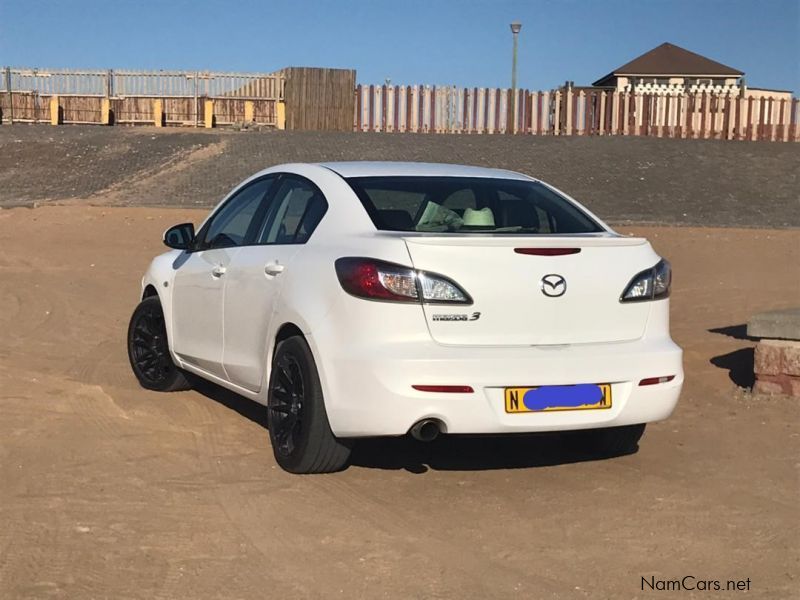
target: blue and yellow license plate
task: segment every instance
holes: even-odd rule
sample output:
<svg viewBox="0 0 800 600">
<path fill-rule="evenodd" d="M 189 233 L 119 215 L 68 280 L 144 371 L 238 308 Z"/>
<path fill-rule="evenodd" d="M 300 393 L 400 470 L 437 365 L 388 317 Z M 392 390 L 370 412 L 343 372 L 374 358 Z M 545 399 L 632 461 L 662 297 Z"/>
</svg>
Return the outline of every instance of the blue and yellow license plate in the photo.
<svg viewBox="0 0 800 600">
<path fill-rule="evenodd" d="M 505 388 L 505 413 L 521 413 L 555 411 L 607 409 L 612 407 L 612 389 L 610 384 L 579 384 L 575 385 Z"/>
</svg>

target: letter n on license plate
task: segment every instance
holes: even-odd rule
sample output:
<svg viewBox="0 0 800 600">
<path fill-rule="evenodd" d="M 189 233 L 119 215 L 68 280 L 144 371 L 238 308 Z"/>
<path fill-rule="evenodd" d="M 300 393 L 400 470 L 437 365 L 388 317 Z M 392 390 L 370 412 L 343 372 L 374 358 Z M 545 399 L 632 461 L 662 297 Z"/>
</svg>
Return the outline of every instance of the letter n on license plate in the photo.
<svg viewBox="0 0 800 600">
<path fill-rule="evenodd" d="M 609 409 L 612 404 L 612 389 L 611 384 L 577 384 L 574 385 L 526 387 L 505 388 L 505 412 L 512 413 L 544 412 L 551 411 Z"/>
</svg>

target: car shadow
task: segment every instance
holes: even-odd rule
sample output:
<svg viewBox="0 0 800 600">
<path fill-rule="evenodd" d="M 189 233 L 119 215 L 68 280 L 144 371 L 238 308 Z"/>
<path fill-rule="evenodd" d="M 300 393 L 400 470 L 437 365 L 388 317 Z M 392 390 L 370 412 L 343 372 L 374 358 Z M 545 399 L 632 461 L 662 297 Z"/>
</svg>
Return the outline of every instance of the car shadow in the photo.
<svg viewBox="0 0 800 600">
<path fill-rule="evenodd" d="M 360 439 L 354 446 L 349 466 L 385 470 L 405 470 L 411 473 L 420 474 L 430 470 L 453 471 L 471 471 L 546 467 L 612 458 L 626 454 L 632 454 L 639 450 L 612 455 L 583 452 L 573 447 L 558 433 L 542 433 L 538 434 L 516 434 L 508 436 L 442 436 L 431 442 L 420 442 L 408 436 L 398 437 Z M 267 413 L 265 407 L 224 388 L 194 375 L 187 374 L 193 390 L 268 430 Z"/>
<path fill-rule="evenodd" d="M 235 412 L 266 429 L 268 428 L 267 423 L 267 411 L 264 406 L 241 396 L 227 389 L 187 372 L 187 378 L 193 390 Z"/>
<path fill-rule="evenodd" d="M 634 451 L 612 455 L 582 452 L 574 448 L 558 433 L 541 434 L 515 434 L 507 436 L 442 436 L 431 442 L 420 442 L 408 436 L 396 438 L 372 438 L 360 440 L 354 449 L 350 462 L 352 466 L 388 470 L 405 470 L 412 473 L 424 473 L 429 470 L 452 471 L 467 471 L 536 468 L 554 466 L 607 459 L 638 452 L 638 446 Z"/>
<path fill-rule="evenodd" d="M 755 382 L 754 365 L 754 348 L 751 346 L 733 351 L 725 354 L 712 357 L 709 362 L 716 367 L 727 370 L 730 380 L 739 387 L 746 388 L 752 388 Z M 740 324 L 726 327 L 708 329 L 709 332 L 727 336 L 735 339 L 755 342 L 759 339 L 747 335 L 747 324 Z"/>
</svg>

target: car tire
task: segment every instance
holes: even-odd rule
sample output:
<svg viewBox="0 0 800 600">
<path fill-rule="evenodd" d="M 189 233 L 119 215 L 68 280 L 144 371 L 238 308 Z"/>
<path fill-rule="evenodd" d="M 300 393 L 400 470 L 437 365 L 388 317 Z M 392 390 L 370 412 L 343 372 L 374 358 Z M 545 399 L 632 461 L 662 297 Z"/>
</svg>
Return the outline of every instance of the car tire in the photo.
<svg viewBox="0 0 800 600">
<path fill-rule="evenodd" d="M 635 452 L 638 447 L 638 443 L 645 431 L 645 423 L 625 426 L 606 428 L 575 431 L 567 434 L 568 441 L 572 447 L 580 452 L 594 455 L 611 456 L 619 456 Z"/>
<path fill-rule="evenodd" d="M 320 381 L 314 358 L 306 341 L 301 336 L 294 336 L 280 342 L 277 346 L 272 363 L 268 395 L 268 429 L 276 461 L 286 471 L 299 474 L 324 473 L 339 471 L 346 467 L 350 456 L 352 443 L 335 437 L 331 430 L 327 415 Z"/>
<path fill-rule="evenodd" d="M 134 374 L 142 387 L 153 391 L 170 392 L 190 389 L 190 385 L 183 371 L 174 364 L 170 353 L 163 311 L 158 296 L 152 296 L 142 300 L 133 312 L 128 329 L 128 356 Z"/>
</svg>

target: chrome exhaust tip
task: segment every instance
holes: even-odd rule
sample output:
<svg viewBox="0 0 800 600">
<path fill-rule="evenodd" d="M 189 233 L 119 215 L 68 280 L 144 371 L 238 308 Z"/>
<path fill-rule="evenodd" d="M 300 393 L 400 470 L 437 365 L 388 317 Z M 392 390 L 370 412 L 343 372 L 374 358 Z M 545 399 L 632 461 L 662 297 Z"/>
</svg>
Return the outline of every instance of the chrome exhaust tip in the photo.
<svg viewBox="0 0 800 600">
<path fill-rule="evenodd" d="M 441 431 L 440 423 L 434 419 L 423 419 L 412 426 L 410 433 L 414 439 L 425 442 L 430 442 L 436 439 Z"/>
</svg>

